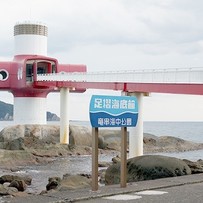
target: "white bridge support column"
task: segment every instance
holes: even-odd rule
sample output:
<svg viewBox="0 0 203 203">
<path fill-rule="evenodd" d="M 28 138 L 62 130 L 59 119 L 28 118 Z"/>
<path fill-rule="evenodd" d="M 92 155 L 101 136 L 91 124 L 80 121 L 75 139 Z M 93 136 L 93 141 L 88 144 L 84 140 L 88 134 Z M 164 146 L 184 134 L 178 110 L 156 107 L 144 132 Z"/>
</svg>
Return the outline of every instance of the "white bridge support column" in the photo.
<svg viewBox="0 0 203 203">
<path fill-rule="evenodd" d="M 69 88 L 61 88 L 60 91 L 60 143 L 63 144 L 69 144 L 69 117 L 68 106 L 69 92 Z"/>
<path fill-rule="evenodd" d="M 130 158 L 143 155 L 143 101 L 144 93 L 132 92 L 133 93 L 128 93 L 128 96 L 134 96 L 137 98 L 138 104 L 138 119 L 136 127 L 130 127 L 128 128 L 129 132 L 129 158 Z"/>
</svg>

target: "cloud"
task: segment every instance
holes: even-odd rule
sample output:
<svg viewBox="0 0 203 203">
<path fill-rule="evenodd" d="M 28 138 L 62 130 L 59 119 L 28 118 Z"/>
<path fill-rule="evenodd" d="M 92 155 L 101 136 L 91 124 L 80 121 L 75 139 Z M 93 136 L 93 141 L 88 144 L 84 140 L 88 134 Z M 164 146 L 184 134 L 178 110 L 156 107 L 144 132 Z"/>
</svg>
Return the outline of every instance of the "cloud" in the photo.
<svg viewBox="0 0 203 203">
<path fill-rule="evenodd" d="M 167 44 L 197 43 L 202 39 L 203 33 L 203 28 L 202 23 L 203 15 L 200 8 L 203 8 L 203 3 L 199 0 L 195 2 L 190 0 L 181 0 L 177 1 L 171 0 L 156 0 L 152 1 L 146 0 L 140 0 L 136 1 L 130 0 L 126 1 L 122 0 L 105 0 L 101 1 L 89 0 L 62 0 L 58 1 L 52 0 L 37 1 L 25 0 L 18 0 L 18 6 L 10 0 L 1 3 L 1 8 L 5 10 L 9 10 L 9 18 L 5 18 L 4 12 L 0 13 L 0 17 L 5 20 L 1 23 L 1 27 L 5 27 L 0 34 L 0 40 L 3 41 L 9 37 L 9 41 L 12 37 L 14 24 L 18 21 L 30 20 L 43 21 L 49 26 L 49 52 L 54 53 L 64 51 L 70 51 L 74 46 L 92 44 L 105 44 L 109 45 L 114 44 L 143 45 L 150 44 L 160 46 Z M 7 49 L 0 49 L 1 53 L 7 53 L 11 50 Z M 161 48 L 160 53 L 163 53 Z"/>
<path fill-rule="evenodd" d="M 1 44 L 0 49 L 0 57 L 12 56 L 13 52 L 13 27 L 17 21 L 33 20 L 45 22 L 49 28 L 48 43 L 48 49 L 49 55 L 57 58 L 64 63 L 84 63 L 88 62 L 87 66 L 113 66 L 121 68 L 124 66 L 132 67 L 137 66 L 147 67 L 149 62 L 157 66 L 163 65 L 164 59 L 166 64 L 171 65 L 171 56 L 175 66 L 175 60 L 178 67 L 184 59 L 186 65 L 191 58 L 190 64 L 198 65 L 203 62 L 199 57 L 202 52 L 202 44 L 203 28 L 202 23 L 203 15 L 202 11 L 203 5 L 202 1 L 182 0 L 177 1 L 173 0 L 153 0 L 155 1 L 147 0 L 104 0 L 100 1 L 90 0 L 62 0 L 58 1 L 52 0 L 34 0 L 19 0 L 18 5 L 10 0 L 1 2 L 1 8 L 4 10 L 9 10 L 9 18 L 5 18 L 5 13 L 1 12 L 0 17 L 5 20 L 0 22 L 0 26 L 5 28 L 1 30 L 0 37 Z"/>
<path fill-rule="evenodd" d="M 67 12 L 68 13 L 65 17 L 62 9 L 62 14 L 59 14 L 60 22 L 58 22 L 58 18 L 52 19 L 52 23 L 49 30 L 50 36 L 50 53 L 62 52 L 64 51 L 71 52 L 79 46 L 88 46 L 105 45 L 110 47 L 113 46 L 123 45 L 132 46 L 137 45 L 137 50 L 147 54 L 168 54 L 171 52 L 176 52 L 182 54 L 191 54 L 202 52 L 201 46 L 199 44 L 203 36 L 203 32 L 201 24 L 203 16 L 197 8 L 199 5 L 203 7 L 201 2 L 197 1 L 196 7 L 194 6 L 190 9 L 189 5 L 194 5 L 193 1 L 187 1 L 185 7 L 185 1 L 163 1 L 149 1 L 145 0 L 139 1 L 112 1 L 90 1 L 85 1 L 86 5 L 84 6 L 84 1 L 78 5 L 78 1 L 69 1 L 69 8 Z"/>
</svg>

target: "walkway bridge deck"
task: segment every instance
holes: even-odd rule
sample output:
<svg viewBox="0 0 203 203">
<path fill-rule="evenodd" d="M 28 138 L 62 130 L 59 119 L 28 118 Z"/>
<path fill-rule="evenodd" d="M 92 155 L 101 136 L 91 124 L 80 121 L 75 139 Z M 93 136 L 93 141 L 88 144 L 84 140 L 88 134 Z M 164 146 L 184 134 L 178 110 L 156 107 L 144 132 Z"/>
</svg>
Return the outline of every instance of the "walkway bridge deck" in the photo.
<svg viewBox="0 0 203 203">
<path fill-rule="evenodd" d="M 37 80 L 34 84 L 36 88 L 41 87 L 52 86 L 60 88 L 63 87 L 67 87 L 71 89 L 103 89 L 118 90 L 130 92 L 144 92 L 167 93 L 186 94 L 190 94 L 203 95 L 203 68 L 180 68 L 178 69 L 152 69 L 154 70 L 147 69 L 143 70 L 123 71 L 94 72 L 78 73 L 77 72 L 71 73 L 61 72 L 61 73 L 37 75 Z"/>
</svg>

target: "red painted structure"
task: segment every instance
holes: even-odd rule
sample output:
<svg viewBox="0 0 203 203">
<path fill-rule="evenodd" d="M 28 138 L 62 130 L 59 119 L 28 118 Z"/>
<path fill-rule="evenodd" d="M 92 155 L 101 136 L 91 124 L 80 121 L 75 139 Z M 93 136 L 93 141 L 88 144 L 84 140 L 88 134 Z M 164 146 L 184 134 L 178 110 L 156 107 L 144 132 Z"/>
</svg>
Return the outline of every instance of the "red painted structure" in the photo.
<svg viewBox="0 0 203 203">
<path fill-rule="evenodd" d="M 18 55 L 14 57 L 13 61 L 9 62 L 0 62 L 0 90 L 10 91 L 15 97 L 46 97 L 49 92 L 58 91 L 57 86 L 37 86 L 33 83 L 36 81 L 37 74 L 41 74 L 65 72 L 86 72 L 86 66 L 84 65 L 59 64 L 58 63 L 57 59 L 52 58 L 44 56 L 36 55 Z M 76 88 L 71 91 L 78 92 L 84 92 L 86 88 L 82 87 L 80 88 Z"/>
<path fill-rule="evenodd" d="M 41 87 L 45 88 L 52 87 L 56 87 L 60 88 L 63 87 L 67 87 L 71 89 L 75 89 L 73 88 L 80 89 L 84 88 L 87 89 L 89 88 L 94 89 L 102 89 L 117 90 L 129 92 L 137 92 L 148 93 L 152 92 L 157 93 L 167 93 L 182 94 L 186 94 L 203 95 L 203 84 L 196 84 L 176 83 L 136 83 L 108 82 L 82 82 L 62 81 L 35 81 L 33 86 L 37 88 Z"/>
</svg>

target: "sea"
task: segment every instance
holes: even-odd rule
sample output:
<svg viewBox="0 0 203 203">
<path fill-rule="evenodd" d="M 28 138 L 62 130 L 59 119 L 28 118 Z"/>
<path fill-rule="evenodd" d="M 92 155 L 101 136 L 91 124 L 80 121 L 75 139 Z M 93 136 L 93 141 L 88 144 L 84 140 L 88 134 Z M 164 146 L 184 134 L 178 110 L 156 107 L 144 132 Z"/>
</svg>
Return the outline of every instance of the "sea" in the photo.
<svg viewBox="0 0 203 203">
<path fill-rule="evenodd" d="M 83 173 L 87 174 L 91 174 L 91 156 L 85 155 L 87 156 L 72 156 L 64 158 L 57 158 L 53 162 L 43 165 L 31 166 L 23 167 L 22 170 L 16 171 L 15 174 L 28 175 L 32 177 L 32 185 L 27 188 L 27 192 L 34 193 L 40 193 L 41 191 L 46 189 L 45 187 L 48 182 L 48 177 L 59 176 L 61 177 L 65 174 L 79 174 Z M 149 133 L 158 136 L 172 136 L 177 137 L 182 139 L 199 143 L 203 143 L 203 122 L 160 122 L 156 121 L 152 122 L 144 122 L 144 133 Z M 155 153 L 158 154 L 184 159 L 188 159 L 192 161 L 196 161 L 203 158 L 203 150 L 198 150 L 194 151 L 191 151 L 175 153 Z M 90 123 L 86 121 L 70 121 L 70 124 L 86 126 L 90 127 Z M 105 154 L 101 154 L 99 157 L 99 161 L 111 161 L 112 155 Z M 15 124 L 11 121 L 0 121 L 0 130 L 7 126 Z M 46 124 L 53 125 L 51 124 L 59 125 L 59 122 L 49 122 Z M 9 173 L 6 171 L 0 171 L 0 174 L 4 174 Z M 118 154 L 114 154 L 115 157 Z"/>
</svg>

